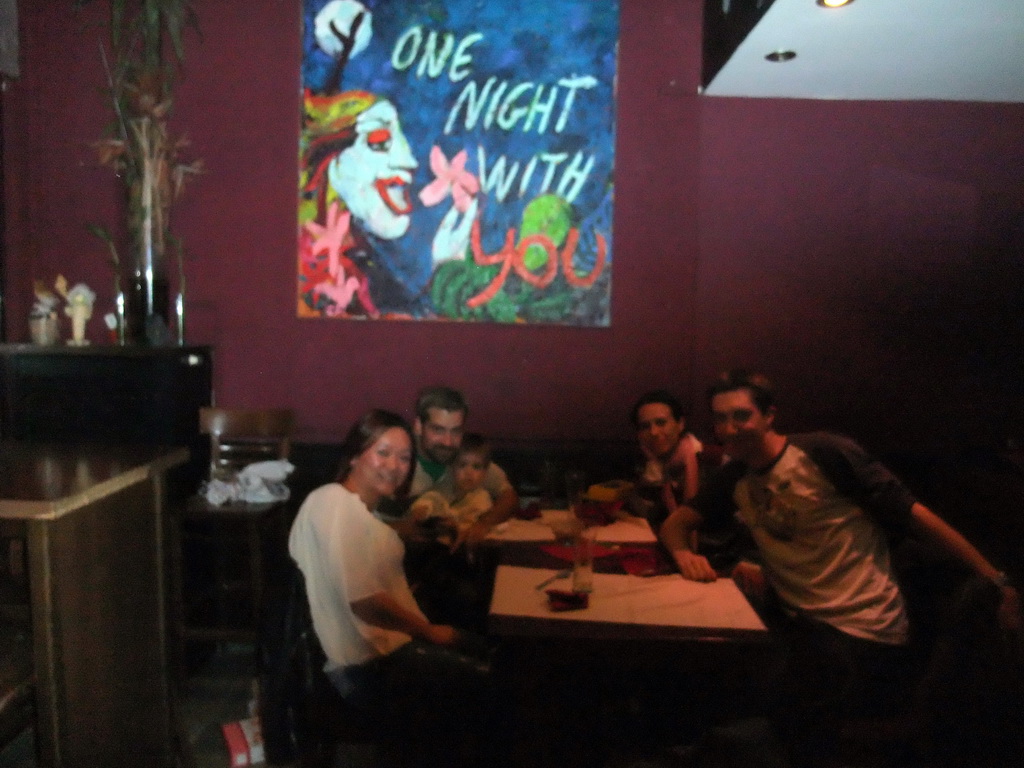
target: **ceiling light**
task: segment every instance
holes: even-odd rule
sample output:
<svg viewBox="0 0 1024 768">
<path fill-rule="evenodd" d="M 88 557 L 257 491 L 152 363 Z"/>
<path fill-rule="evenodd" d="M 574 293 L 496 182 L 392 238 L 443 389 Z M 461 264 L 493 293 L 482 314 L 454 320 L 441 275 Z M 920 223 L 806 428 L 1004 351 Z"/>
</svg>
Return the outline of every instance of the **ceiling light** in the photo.
<svg viewBox="0 0 1024 768">
<path fill-rule="evenodd" d="M 818 5 L 827 8 L 839 8 L 851 3 L 855 0 L 816 0 Z"/>
<path fill-rule="evenodd" d="M 795 58 L 797 54 L 791 50 L 778 50 L 770 53 L 765 56 L 765 59 L 771 62 L 777 63 L 790 61 Z"/>
</svg>

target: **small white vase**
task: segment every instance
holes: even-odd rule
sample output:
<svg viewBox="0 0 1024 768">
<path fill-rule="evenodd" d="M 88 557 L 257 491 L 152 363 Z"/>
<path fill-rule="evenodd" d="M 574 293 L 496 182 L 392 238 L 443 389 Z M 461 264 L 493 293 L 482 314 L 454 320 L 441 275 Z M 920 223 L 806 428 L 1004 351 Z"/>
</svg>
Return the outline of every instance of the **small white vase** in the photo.
<svg viewBox="0 0 1024 768">
<path fill-rule="evenodd" d="M 33 344 L 44 346 L 49 346 L 55 344 L 59 339 L 59 324 L 58 317 L 54 314 L 41 317 L 29 317 L 29 324 L 30 337 Z"/>
</svg>

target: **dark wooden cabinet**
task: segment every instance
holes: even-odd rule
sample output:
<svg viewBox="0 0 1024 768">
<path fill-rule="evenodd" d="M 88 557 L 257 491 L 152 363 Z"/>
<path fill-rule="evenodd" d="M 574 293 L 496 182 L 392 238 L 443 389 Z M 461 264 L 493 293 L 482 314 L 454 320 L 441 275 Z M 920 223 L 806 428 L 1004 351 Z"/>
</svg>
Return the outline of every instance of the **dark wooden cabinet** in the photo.
<svg viewBox="0 0 1024 768">
<path fill-rule="evenodd" d="M 31 603 L 30 639 L 35 693 L 35 732 L 39 765 L 51 768 L 106 768 L 114 766 L 178 767 L 168 671 L 165 590 L 165 474 L 188 459 L 186 451 L 142 446 L 50 446 L 0 442 L 0 529 L 24 539 Z"/>
<path fill-rule="evenodd" d="M 174 482 L 190 493 L 204 477 L 208 441 L 198 434 L 198 408 L 212 403 L 212 352 L 208 346 L 158 347 L 117 346 L 49 347 L 21 344 L 0 346 L 0 438 L 9 441 L 37 443 L 67 443 L 136 444 L 188 447 L 193 457 Z"/>
</svg>

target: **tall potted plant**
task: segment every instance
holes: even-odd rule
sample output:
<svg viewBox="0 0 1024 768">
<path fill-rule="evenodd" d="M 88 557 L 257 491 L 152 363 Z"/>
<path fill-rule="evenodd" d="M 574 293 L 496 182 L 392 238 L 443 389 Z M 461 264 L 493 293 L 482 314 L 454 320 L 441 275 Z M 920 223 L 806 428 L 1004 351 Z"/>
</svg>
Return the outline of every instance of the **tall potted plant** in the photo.
<svg viewBox="0 0 1024 768">
<path fill-rule="evenodd" d="M 171 110 L 174 81 L 184 60 L 183 34 L 188 27 L 198 28 L 191 0 L 109 0 L 109 47 L 100 45 L 114 117 L 106 136 L 96 144 L 101 162 L 115 169 L 126 191 L 126 226 L 130 253 L 125 335 L 128 341 L 159 344 L 170 341 L 170 291 L 167 260 L 174 239 L 170 233 L 170 211 L 173 201 L 181 194 L 187 176 L 201 171 L 201 161 L 184 162 L 181 155 L 188 142 L 184 137 L 172 138 L 166 122 Z M 183 280 L 179 262 L 178 324 L 180 341 Z M 115 250 L 113 261 L 116 270 L 123 261 L 117 258 Z M 108 246 L 115 240 L 103 229 Z M 75 0 L 78 7 L 93 0 Z"/>
</svg>

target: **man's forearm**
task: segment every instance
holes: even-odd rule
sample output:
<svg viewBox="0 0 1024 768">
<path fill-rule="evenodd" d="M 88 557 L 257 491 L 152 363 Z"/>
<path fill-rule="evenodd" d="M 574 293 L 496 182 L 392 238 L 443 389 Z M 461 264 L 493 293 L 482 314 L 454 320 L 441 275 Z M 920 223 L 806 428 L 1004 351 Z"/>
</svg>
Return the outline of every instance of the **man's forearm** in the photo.
<svg viewBox="0 0 1024 768">
<path fill-rule="evenodd" d="M 691 543 L 693 533 L 696 529 L 699 519 L 696 512 L 687 506 L 678 506 L 663 522 L 659 531 L 659 537 L 664 546 L 672 553 L 679 551 L 692 551 Z"/>
<path fill-rule="evenodd" d="M 686 506 L 680 506 L 665 520 L 659 532 L 661 541 L 668 550 L 684 578 L 696 581 L 710 582 L 716 579 L 717 575 L 707 558 L 694 552 L 694 537 L 701 518 L 695 510 Z"/>
<path fill-rule="evenodd" d="M 1020 632 L 1024 623 L 1021 613 L 1020 595 L 1015 587 L 1006 582 L 1005 575 L 1000 573 L 970 542 L 951 526 L 922 504 L 916 502 L 911 509 L 915 527 L 920 534 L 973 569 L 980 576 L 991 580 L 999 585 L 1002 595 L 998 613 L 999 622 L 1005 628 L 1016 633 Z"/>
<path fill-rule="evenodd" d="M 966 538 L 924 505 L 917 503 L 912 508 L 912 512 L 915 528 L 928 540 L 962 562 L 984 578 L 995 579 L 999 572 Z"/>
</svg>

